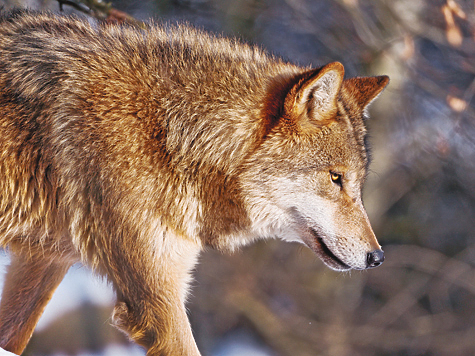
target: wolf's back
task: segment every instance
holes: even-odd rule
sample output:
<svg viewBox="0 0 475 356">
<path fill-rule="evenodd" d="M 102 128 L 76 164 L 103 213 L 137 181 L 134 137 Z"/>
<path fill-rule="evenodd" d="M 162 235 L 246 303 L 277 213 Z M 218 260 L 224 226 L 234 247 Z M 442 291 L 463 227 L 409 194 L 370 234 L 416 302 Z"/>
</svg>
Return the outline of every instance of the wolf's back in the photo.
<svg viewBox="0 0 475 356">
<path fill-rule="evenodd" d="M 266 90 L 276 75 L 290 76 L 302 70 L 272 58 L 258 48 L 232 40 L 216 37 L 186 26 L 155 26 L 143 31 L 126 25 L 91 24 L 80 19 L 22 10 L 17 10 L 0 17 L 0 136 L 1 168 L 5 173 L 0 199 L 8 214 L 3 214 L 4 230 L 13 237 L 20 227 L 41 226 L 37 235 L 51 237 L 47 229 L 55 230 L 59 223 L 71 227 L 79 236 L 100 235 L 100 223 L 93 221 L 104 215 L 108 205 L 117 205 L 128 191 L 136 191 L 142 195 L 148 190 L 147 195 L 162 203 L 158 208 L 153 203 L 153 208 L 178 230 L 183 229 L 187 216 L 181 212 L 193 210 L 192 196 L 206 180 L 210 190 L 222 190 L 223 180 L 229 182 L 231 193 L 235 184 L 229 177 L 258 142 L 261 131 L 260 113 L 265 105 Z M 231 201 L 236 197 L 219 197 L 209 194 L 197 193 L 205 202 L 200 220 L 205 221 L 222 217 L 223 221 L 217 224 L 229 230 L 228 217 L 214 210 L 220 199 Z M 203 238 L 213 245 L 212 235 L 204 226 Z M 243 214 L 235 204 L 228 211 Z M 60 211 L 63 219 L 53 219 Z M 183 196 L 175 196 L 178 190 Z"/>
</svg>

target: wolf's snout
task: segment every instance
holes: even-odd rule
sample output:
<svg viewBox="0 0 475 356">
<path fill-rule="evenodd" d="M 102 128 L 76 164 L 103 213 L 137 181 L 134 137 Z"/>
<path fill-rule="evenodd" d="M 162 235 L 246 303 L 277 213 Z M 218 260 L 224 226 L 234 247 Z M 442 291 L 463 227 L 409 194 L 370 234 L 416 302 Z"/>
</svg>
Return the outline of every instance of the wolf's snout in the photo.
<svg viewBox="0 0 475 356">
<path fill-rule="evenodd" d="M 377 267 L 383 263 L 384 261 L 384 253 L 383 251 L 378 249 L 367 254 L 367 264 L 368 268 L 372 268 Z"/>
</svg>

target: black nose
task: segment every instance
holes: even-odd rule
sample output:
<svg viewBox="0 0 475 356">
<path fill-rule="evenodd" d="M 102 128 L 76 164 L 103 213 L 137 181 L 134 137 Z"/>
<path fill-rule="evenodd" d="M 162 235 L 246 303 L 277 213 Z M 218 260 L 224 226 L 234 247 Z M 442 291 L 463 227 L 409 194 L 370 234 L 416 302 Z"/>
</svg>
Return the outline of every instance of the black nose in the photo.
<svg viewBox="0 0 475 356">
<path fill-rule="evenodd" d="M 376 250 L 367 254 L 367 262 L 368 268 L 370 268 L 377 267 L 383 263 L 384 259 L 384 252 L 381 250 Z"/>
</svg>

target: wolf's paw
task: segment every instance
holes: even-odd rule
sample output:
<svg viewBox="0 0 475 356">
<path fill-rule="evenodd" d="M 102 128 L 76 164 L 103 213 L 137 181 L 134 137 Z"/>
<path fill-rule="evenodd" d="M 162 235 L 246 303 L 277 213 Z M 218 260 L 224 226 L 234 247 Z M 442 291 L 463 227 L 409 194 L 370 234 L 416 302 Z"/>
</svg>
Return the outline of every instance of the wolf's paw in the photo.
<svg viewBox="0 0 475 356">
<path fill-rule="evenodd" d="M 130 327 L 129 312 L 129 308 L 125 302 L 118 302 L 115 306 L 112 315 L 112 324 L 116 327 L 124 331 L 128 331 Z"/>
<path fill-rule="evenodd" d="M 148 322 L 142 313 L 138 313 L 136 309 L 135 311 L 125 302 L 117 302 L 114 308 L 112 316 L 112 325 L 116 327 L 130 336 L 130 338 L 140 345 L 149 348 L 158 343 L 156 335 L 157 335 L 156 328 L 154 324 Z"/>
</svg>

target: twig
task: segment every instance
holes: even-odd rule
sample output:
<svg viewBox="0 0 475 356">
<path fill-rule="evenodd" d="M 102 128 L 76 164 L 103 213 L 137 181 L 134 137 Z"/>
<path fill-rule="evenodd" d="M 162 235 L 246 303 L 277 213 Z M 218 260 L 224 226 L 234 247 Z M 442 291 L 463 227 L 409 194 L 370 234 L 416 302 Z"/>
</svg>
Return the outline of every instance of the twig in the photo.
<svg viewBox="0 0 475 356">
<path fill-rule="evenodd" d="M 89 15 L 91 15 L 91 13 L 90 9 L 83 5 L 74 1 L 66 0 L 58 0 L 59 5 L 61 13 L 64 9 L 63 10 L 63 5 L 65 5 L 70 6 L 79 11 L 85 13 Z"/>
<path fill-rule="evenodd" d="M 79 11 L 88 15 L 107 22 L 111 23 L 116 22 L 121 23 L 125 23 L 142 28 L 146 28 L 145 23 L 136 19 L 132 16 L 124 12 L 119 10 L 112 7 L 112 3 L 99 0 L 57 0 L 59 4 L 61 12 L 63 9 L 63 5 L 70 6 Z"/>
</svg>

